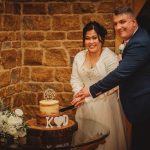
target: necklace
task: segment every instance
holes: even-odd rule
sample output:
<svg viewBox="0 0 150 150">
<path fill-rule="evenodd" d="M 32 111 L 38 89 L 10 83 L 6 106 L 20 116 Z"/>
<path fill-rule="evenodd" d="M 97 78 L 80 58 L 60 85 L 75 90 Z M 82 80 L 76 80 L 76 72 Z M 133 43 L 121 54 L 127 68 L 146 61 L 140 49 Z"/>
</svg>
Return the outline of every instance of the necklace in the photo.
<svg viewBox="0 0 150 150">
<path fill-rule="evenodd" d="M 98 56 L 94 55 L 96 56 L 93 56 L 89 54 L 88 55 L 88 59 L 87 60 L 89 64 L 89 68 L 91 68 L 91 69 L 95 67 L 98 60 L 99 60 L 100 54 Z"/>
</svg>

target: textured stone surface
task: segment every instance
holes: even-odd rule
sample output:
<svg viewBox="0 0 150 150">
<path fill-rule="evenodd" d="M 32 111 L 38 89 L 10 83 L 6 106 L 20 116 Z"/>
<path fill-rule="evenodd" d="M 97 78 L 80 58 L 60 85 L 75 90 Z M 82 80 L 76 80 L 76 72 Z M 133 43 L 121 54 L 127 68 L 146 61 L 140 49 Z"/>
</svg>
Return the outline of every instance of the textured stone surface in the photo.
<svg viewBox="0 0 150 150">
<path fill-rule="evenodd" d="M 29 92 L 22 92 L 24 93 L 21 92 L 16 94 L 13 96 L 13 106 L 18 107 L 28 105 L 36 105 L 37 104 L 36 95 L 36 94 Z"/>
<path fill-rule="evenodd" d="M 21 70 L 21 79 L 23 82 L 27 82 L 30 81 L 30 68 L 28 67 L 22 67 Z"/>
<path fill-rule="evenodd" d="M 5 6 L 5 12 L 9 14 L 11 13 L 12 14 L 20 14 L 21 12 L 21 8 L 20 4 L 12 3 L 7 3 Z"/>
<path fill-rule="evenodd" d="M 56 73 L 55 77 L 56 75 L 56 80 L 60 82 L 67 83 L 65 82 L 70 82 L 71 68 L 59 68 L 57 70 L 56 68 Z"/>
<path fill-rule="evenodd" d="M 44 40 L 44 33 L 42 32 L 24 32 L 24 36 L 23 34 L 25 40 L 26 40 L 33 41 L 31 40 L 35 41 L 39 41 Z"/>
<path fill-rule="evenodd" d="M 43 51 L 42 50 L 38 50 L 26 49 L 24 53 L 24 65 L 42 65 L 43 53 Z"/>
<path fill-rule="evenodd" d="M 98 7 L 98 12 L 101 13 L 105 13 L 103 12 L 108 13 L 106 12 L 110 13 L 113 13 L 115 7 L 115 3 L 113 1 L 109 2 L 105 2 L 105 1 L 101 3 L 100 3 Z M 110 6 L 111 6 L 111 7 L 110 8 Z"/>
<path fill-rule="evenodd" d="M 131 5 L 132 0 L 119 0 L 115 1 L 109 0 L 41 0 L 34 0 L 30 1 L 26 0 L 8 0 L 4 3 L 0 3 L 0 97 L 3 97 L 8 105 L 12 104 L 11 108 L 14 106 L 33 105 L 38 104 L 38 101 L 42 99 L 44 91 L 48 88 L 53 88 L 56 92 L 56 100 L 57 98 L 62 106 L 69 105 L 72 98 L 72 89 L 70 83 L 71 68 L 74 57 L 77 53 L 83 49 L 82 44 L 82 29 L 87 22 L 91 20 L 96 20 L 107 28 L 108 32 L 104 46 L 106 46 L 114 50 L 115 39 L 112 20 L 112 13 L 115 7 L 126 4 Z"/>
<path fill-rule="evenodd" d="M 20 67 L 18 68 L 16 68 L 12 69 L 11 76 L 11 83 L 14 84 L 15 84 L 20 81 L 20 75 L 21 71 Z"/>
<path fill-rule="evenodd" d="M 26 30 L 50 30 L 50 16 L 24 16 L 23 21 L 23 28 Z"/>
<path fill-rule="evenodd" d="M 48 13 L 51 14 L 70 14 L 71 12 L 71 4 L 67 3 L 58 3 L 60 4 L 56 3 L 51 3 L 53 4 L 49 4 L 48 7 Z"/>
<path fill-rule="evenodd" d="M 64 31 L 73 30 L 79 30 L 81 25 L 80 24 L 80 20 L 79 16 L 75 15 L 69 15 L 71 16 L 67 15 L 62 15 L 60 16 L 54 16 L 52 19 L 52 29 L 56 31 L 56 30 L 60 31 L 60 30 Z"/>
<path fill-rule="evenodd" d="M 50 83 L 44 84 L 43 89 L 45 90 L 49 88 L 52 89 L 54 89 L 55 92 L 63 92 L 64 88 L 64 84 L 63 83 L 53 82 L 54 83 Z"/>
<path fill-rule="evenodd" d="M 68 32 L 67 35 L 67 39 L 70 40 L 82 40 L 82 32 L 80 30 L 79 32 L 75 31 L 76 32 Z"/>
<path fill-rule="evenodd" d="M 49 40 L 49 41 L 42 42 L 40 45 L 40 47 L 45 48 L 59 47 L 61 46 L 61 42 L 57 41 L 53 41 Z"/>
<path fill-rule="evenodd" d="M 35 92 L 41 92 L 42 90 L 42 84 L 38 83 L 25 83 L 23 86 L 23 90 L 25 91 L 29 91 L 30 93 L 30 91 Z"/>
<path fill-rule="evenodd" d="M 51 50 L 47 50 L 45 53 L 45 60 L 44 64 L 48 66 L 56 66 L 54 67 L 59 66 L 67 66 L 67 55 L 64 50 L 65 49 L 49 49 Z"/>
<path fill-rule="evenodd" d="M 31 73 L 31 78 L 33 81 L 40 82 L 50 82 L 54 81 L 54 69 L 49 68 L 45 67 L 33 67 Z"/>
<path fill-rule="evenodd" d="M 88 13 L 92 13 L 96 12 L 96 4 L 92 3 L 77 3 L 73 5 L 73 12 L 76 14 L 81 14 Z"/>
<path fill-rule="evenodd" d="M 19 65 L 20 67 L 21 63 L 21 52 L 20 51 L 12 50 L 8 50 L 6 51 L 2 51 L 1 54 L 2 60 L 2 64 L 5 69 L 10 69 L 15 67 Z"/>
<path fill-rule="evenodd" d="M 47 10 L 45 4 L 40 4 L 35 3 L 31 4 L 24 4 L 23 7 L 23 13 L 26 14 L 40 14 L 40 15 L 48 13 L 47 12 Z"/>
<path fill-rule="evenodd" d="M 47 40 L 65 40 L 65 36 L 66 38 L 65 33 L 66 32 L 47 32 L 46 37 Z"/>
<path fill-rule="evenodd" d="M 19 16 L 5 15 L 4 18 L 4 24 L 3 29 L 9 31 L 11 30 L 12 31 L 20 30 L 20 26 L 21 28 L 20 23 L 20 16 L 18 15 Z"/>
<path fill-rule="evenodd" d="M 0 88 L 4 87 L 9 85 L 11 80 L 10 73 L 10 71 L 1 71 L 0 74 Z"/>
</svg>

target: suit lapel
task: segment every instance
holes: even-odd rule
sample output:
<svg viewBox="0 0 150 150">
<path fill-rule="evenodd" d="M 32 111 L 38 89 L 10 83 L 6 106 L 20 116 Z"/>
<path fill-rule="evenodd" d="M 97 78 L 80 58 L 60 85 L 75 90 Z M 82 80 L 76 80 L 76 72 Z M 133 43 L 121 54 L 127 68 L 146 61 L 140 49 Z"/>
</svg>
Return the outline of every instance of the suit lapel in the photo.
<svg viewBox="0 0 150 150">
<path fill-rule="evenodd" d="M 131 45 L 134 40 L 135 39 L 137 39 L 135 38 L 140 36 L 137 34 L 140 34 L 141 30 L 140 26 L 138 29 L 134 34 L 129 41 L 129 43 L 128 41 L 123 51 L 122 58 L 123 58 L 126 53 L 126 51 L 127 51 L 129 46 Z"/>
</svg>

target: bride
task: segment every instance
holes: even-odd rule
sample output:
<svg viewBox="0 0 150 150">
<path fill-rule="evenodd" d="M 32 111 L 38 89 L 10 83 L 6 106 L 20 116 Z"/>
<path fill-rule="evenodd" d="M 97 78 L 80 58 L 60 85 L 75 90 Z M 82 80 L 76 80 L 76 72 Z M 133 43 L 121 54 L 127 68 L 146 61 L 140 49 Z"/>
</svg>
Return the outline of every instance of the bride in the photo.
<svg viewBox="0 0 150 150">
<path fill-rule="evenodd" d="M 116 68 L 118 64 L 118 60 L 116 54 L 106 47 L 103 47 L 104 43 L 105 37 L 107 33 L 106 29 L 101 25 L 94 21 L 90 21 L 83 29 L 83 45 L 85 49 L 77 54 L 74 59 L 71 78 L 71 83 L 74 94 L 84 87 L 88 87 L 106 76 L 110 72 Z M 105 144 L 99 146 L 96 150 L 126 150 L 126 144 L 122 118 L 121 114 L 122 114 L 119 102 L 118 95 L 118 91 L 117 87 L 95 98 L 89 97 L 86 98 L 84 104 L 77 108 L 76 116 L 75 116 L 78 123 L 79 128 L 84 125 L 84 121 L 82 121 L 82 118 L 91 120 L 96 121 L 104 125 L 109 128 L 110 132 L 109 136 L 106 140 Z M 94 128 L 93 126 L 93 130 L 97 130 Z M 80 140 L 80 136 L 79 138 L 78 140 Z"/>
</svg>

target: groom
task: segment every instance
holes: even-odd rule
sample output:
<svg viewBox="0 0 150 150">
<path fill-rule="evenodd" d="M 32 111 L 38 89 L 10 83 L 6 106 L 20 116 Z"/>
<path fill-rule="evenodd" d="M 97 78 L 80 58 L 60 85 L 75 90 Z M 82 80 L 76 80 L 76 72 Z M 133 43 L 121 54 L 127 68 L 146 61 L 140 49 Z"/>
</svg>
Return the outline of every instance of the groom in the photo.
<svg viewBox="0 0 150 150">
<path fill-rule="evenodd" d="M 76 94 L 75 98 L 72 102 L 75 106 L 79 106 L 84 102 L 84 98 L 91 95 L 94 98 L 103 93 L 113 88 L 118 85 L 120 89 L 120 97 L 123 109 L 128 119 L 132 124 L 133 129 L 132 130 L 132 150 L 150 150 L 150 37 L 146 31 L 140 27 L 138 25 L 132 10 L 128 7 L 123 7 L 115 10 L 113 18 L 115 31 L 124 41 L 126 45 L 123 51 L 122 60 L 117 68 L 106 76 L 105 78 L 101 80 L 89 87 L 90 89 L 84 88 Z"/>
</svg>

